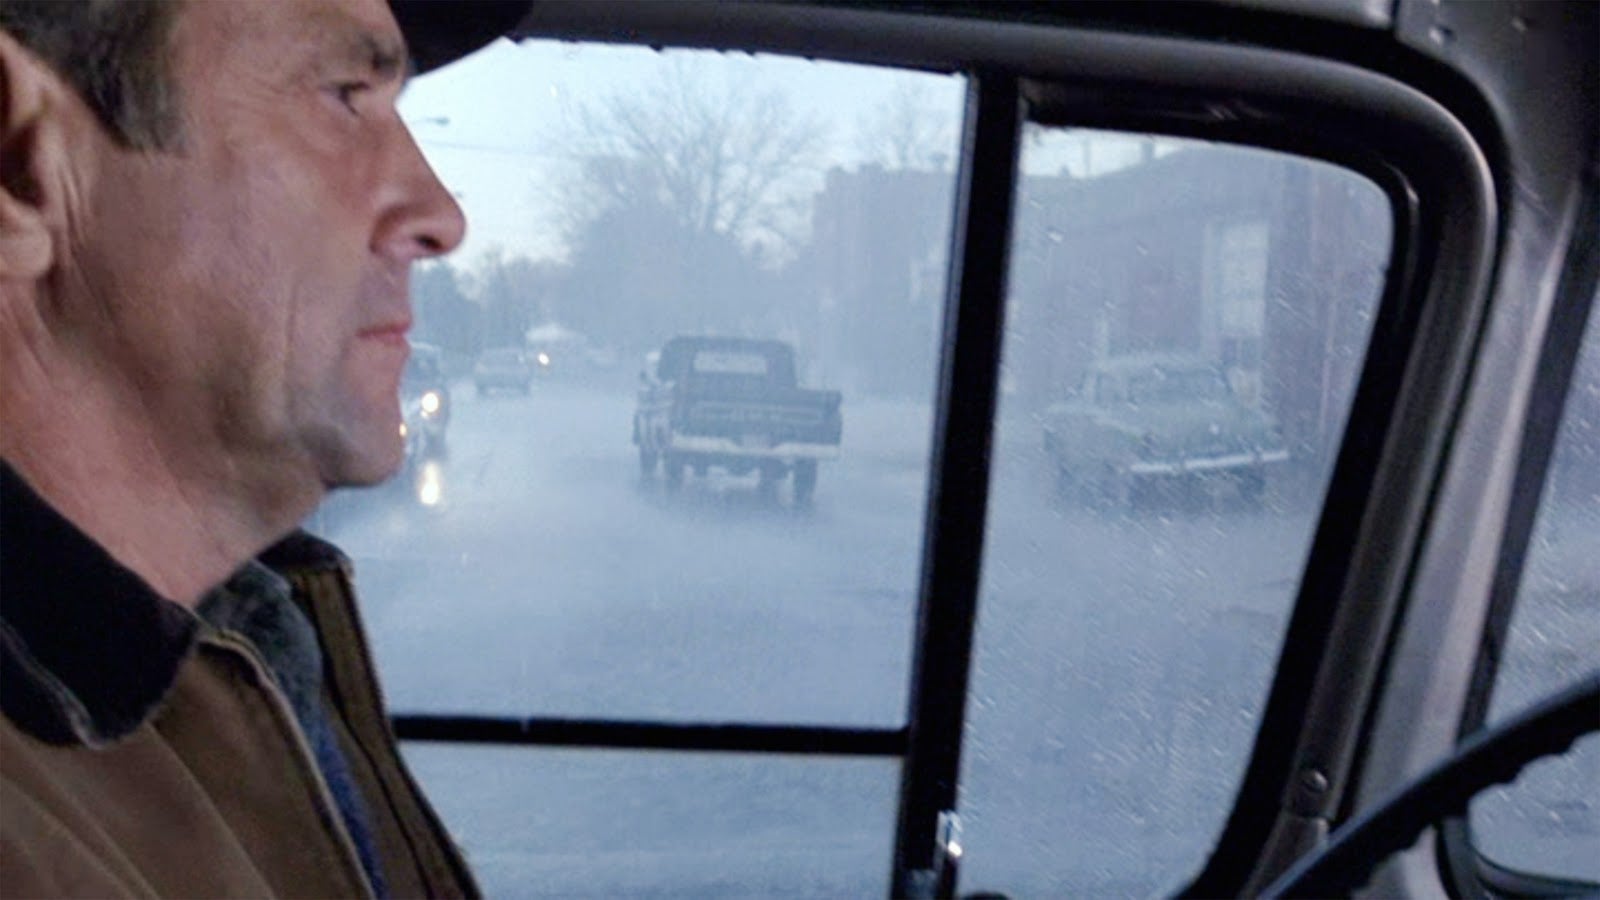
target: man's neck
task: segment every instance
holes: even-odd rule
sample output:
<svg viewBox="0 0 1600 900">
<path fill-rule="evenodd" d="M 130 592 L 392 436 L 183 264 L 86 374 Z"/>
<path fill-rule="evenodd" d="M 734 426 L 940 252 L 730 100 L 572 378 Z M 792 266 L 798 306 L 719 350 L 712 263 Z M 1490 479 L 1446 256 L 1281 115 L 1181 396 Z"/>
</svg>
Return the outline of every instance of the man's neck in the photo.
<svg viewBox="0 0 1600 900">
<path fill-rule="evenodd" d="M 36 493 L 127 568 L 140 576 L 164 597 L 192 608 L 200 598 L 264 546 L 266 541 L 244 540 L 244 535 L 206 526 L 207 516 L 181 493 L 181 486 L 161 478 L 123 477 L 100 466 L 60 465 L 56 459 L 45 465 L 28 453 L 8 454 L 4 458 Z M 170 486 L 164 490 L 156 489 L 164 482 Z"/>
<path fill-rule="evenodd" d="M 291 509 L 287 503 L 263 504 L 233 470 L 207 468 L 197 448 L 184 448 L 142 416 L 149 412 L 117 385 L 61 366 L 47 372 L 36 357 L 14 355 L 0 367 L 0 455 L 45 501 L 163 596 L 192 608 L 204 594 L 293 527 L 316 498 L 302 498 Z"/>
</svg>

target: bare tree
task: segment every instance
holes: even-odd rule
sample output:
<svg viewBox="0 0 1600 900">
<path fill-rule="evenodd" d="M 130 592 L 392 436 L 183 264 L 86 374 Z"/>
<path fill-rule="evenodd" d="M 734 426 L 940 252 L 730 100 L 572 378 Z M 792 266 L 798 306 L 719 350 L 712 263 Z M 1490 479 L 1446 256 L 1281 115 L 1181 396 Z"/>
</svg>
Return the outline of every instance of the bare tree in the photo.
<svg viewBox="0 0 1600 900">
<path fill-rule="evenodd" d="M 856 137 L 858 150 L 865 160 L 891 170 L 944 171 L 953 163 L 957 156 L 956 137 L 959 108 L 944 108 L 925 75 L 904 75 L 896 79 L 888 93 L 868 112 L 863 114 L 858 121 Z"/>
<path fill-rule="evenodd" d="M 568 190 L 569 234 L 574 236 L 608 211 L 656 207 L 670 215 L 693 244 L 700 237 L 729 237 L 741 246 L 781 252 L 795 248 L 804 225 L 806 192 L 818 177 L 826 135 L 818 121 L 797 111 L 785 92 L 709 73 L 703 60 L 664 58 L 660 76 L 642 91 L 620 92 L 579 108 L 578 171 Z"/>
<path fill-rule="evenodd" d="M 435 344 L 457 354 L 467 356 L 477 353 L 482 317 L 481 308 L 467 298 L 467 284 L 471 281 L 470 276 L 454 267 L 445 259 L 416 267 L 412 281 L 411 291 L 416 312 L 416 340 Z"/>
<path fill-rule="evenodd" d="M 474 278 L 477 288 L 477 299 L 483 309 L 485 346 L 514 346 L 520 344 L 527 328 L 552 318 L 551 299 L 552 287 L 559 279 L 558 270 L 550 263 L 518 255 L 508 255 L 498 246 L 492 246 L 481 255 L 474 268 Z"/>
</svg>

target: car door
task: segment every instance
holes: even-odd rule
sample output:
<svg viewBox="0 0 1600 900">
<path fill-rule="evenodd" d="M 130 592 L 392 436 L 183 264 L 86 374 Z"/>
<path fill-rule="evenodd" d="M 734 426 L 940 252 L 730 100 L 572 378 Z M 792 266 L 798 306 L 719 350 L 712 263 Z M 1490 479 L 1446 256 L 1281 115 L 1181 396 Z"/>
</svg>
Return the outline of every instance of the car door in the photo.
<svg viewBox="0 0 1600 900">
<path fill-rule="evenodd" d="M 740 94 L 778 68 L 829 107 L 884 122 L 909 111 L 909 147 L 936 151 L 834 164 L 746 233 L 722 226 L 686 231 L 654 201 L 588 220 L 547 274 L 485 255 L 477 302 L 515 336 L 535 310 L 577 316 L 631 353 L 680 320 L 800 337 L 846 401 L 838 487 L 798 517 L 730 478 L 667 499 L 634 484 L 624 423 L 612 454 L 607 422 L 627 420 L 628 372 L 456 412 L 449 465 L 461 491 L 444 519 L 362 509 L 340 527 L 368 587 L 377 650 L 413 764 L 495 895 L 686 893 L 933 896 L 980 889 L 1023 895 L 1250 894 L 1452 750 L 1485 701 L 1495 621 L 1509 610 L 1562 397 L 1595 280 L 1593 6 L 1327 4 L 868 7 L 675 3 L 535 6 L 519 26 L 527 59 L 501 45 L 492 79 L 523 79 L 532 89 L 493 95 L 571 103 L 571 147 L 553 151 L 535 129 L 482 137 L 417 134 L 453 189 L 492 156 L 526 170 L 552 155 L 609 199 L 673 196 L 619 163 L 681 121 L 727 122 L 707 110 L 783 110 L 766 131 L 808 120 L 780 94 Z M 1036 486 L 1050 470 L 1038 429 L 1050 392 L 1111 355 L 1148 350 L 1197 352 L 1238 365 L 1283 426 L 1295 464 L 1254 511 L 1183 496 L 1112 512 L 1064 505 Z M 1471 878 L 1472 839 L 1444 828 L 1379 873 L 1378 892 L 1411 895 Z M 469 121 L 468 103 L 418 80 L 413 117 Z M 701 75 L 713 86 L 678 107 L 658 87 Z M 622 44 L 599 75 L 577 65 L 608 50 L 583 41 Z M 839 88 L 805 80 L 830 65 L 850 63 Z M 537 284 L 545 294 L 487 293 L 491 284 Z M 843 99 L 881 91 L 895 103 L 877 108 Z M 816 164 L 793 156 L 770 179 Z M 619 85 L 585 100 L 583 83 Z"/>
</svg>

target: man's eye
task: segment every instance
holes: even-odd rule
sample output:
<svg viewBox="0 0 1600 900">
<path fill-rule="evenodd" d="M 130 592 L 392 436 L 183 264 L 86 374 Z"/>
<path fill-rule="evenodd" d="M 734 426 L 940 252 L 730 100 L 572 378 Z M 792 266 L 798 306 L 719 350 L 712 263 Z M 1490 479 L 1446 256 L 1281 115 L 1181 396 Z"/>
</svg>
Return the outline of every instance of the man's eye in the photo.
<svg viewBox="0 0 1600 900">
<path fill-rule="evenodd" d="M 358 81 L 336 83 L 330 87 L 330 91 L 340 103 L 353 113 L 358 111 L 356 107 L 356 97 L 370 88 L 369 83 Z"/>
</svg>

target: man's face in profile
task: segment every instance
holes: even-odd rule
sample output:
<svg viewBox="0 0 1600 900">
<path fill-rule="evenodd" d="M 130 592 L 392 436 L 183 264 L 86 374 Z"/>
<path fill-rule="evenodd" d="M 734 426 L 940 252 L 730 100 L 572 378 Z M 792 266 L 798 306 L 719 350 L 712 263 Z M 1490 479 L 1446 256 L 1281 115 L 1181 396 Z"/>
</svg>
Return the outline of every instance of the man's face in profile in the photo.
<svg viewBox="0 0 1600 900">
<path fill-rule="evenodd" d="M 297 493 L 306 486 L 371 483 L 393 473 L 401 461 L 397 383 L 408 352 L 410 265 L 458 245 L 464 228 L 459 208 L 426 165 L 395 109 L 405 66 L 404 43 L 382 0 L 288 0 L 277 2 L 184 3 L 173 31 L 168 55 L 181 114 L 181 132 L 168 152 L 122 150 L 107 137 L 96 140 L 67 263 L 71 290 L 84 293 L 77 324 L 116 370 L 133 380 L 169 456 L 243 483 Z"/>
</svg>

